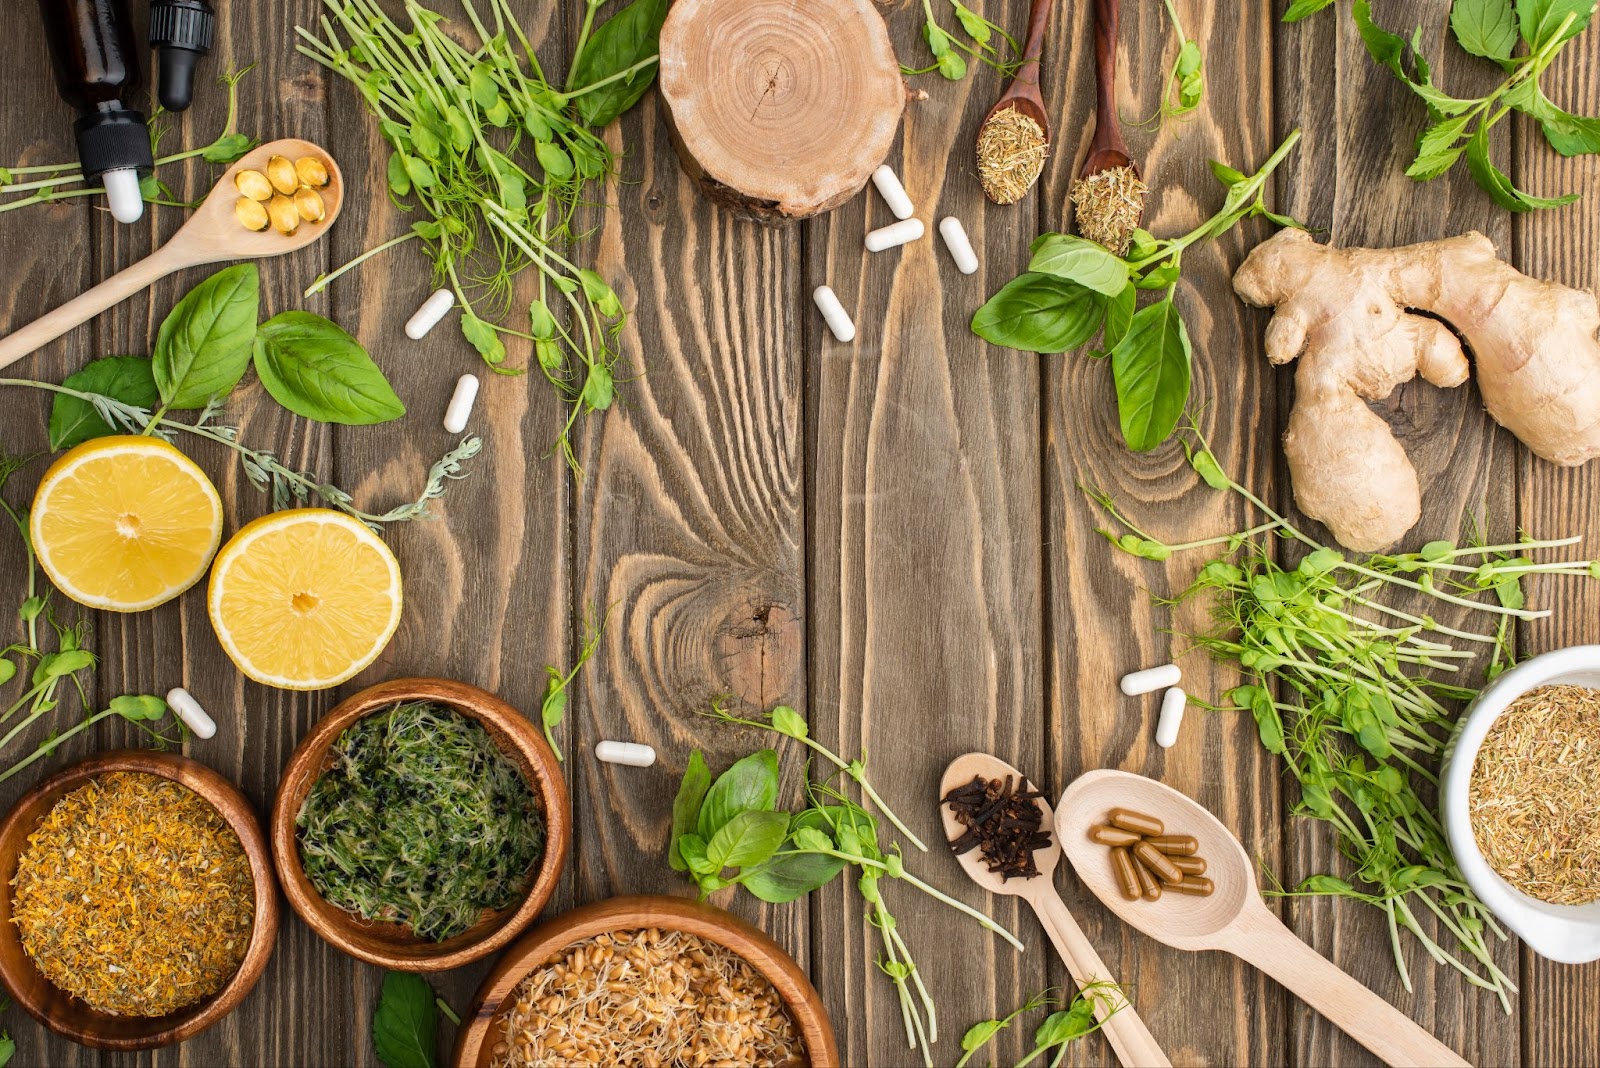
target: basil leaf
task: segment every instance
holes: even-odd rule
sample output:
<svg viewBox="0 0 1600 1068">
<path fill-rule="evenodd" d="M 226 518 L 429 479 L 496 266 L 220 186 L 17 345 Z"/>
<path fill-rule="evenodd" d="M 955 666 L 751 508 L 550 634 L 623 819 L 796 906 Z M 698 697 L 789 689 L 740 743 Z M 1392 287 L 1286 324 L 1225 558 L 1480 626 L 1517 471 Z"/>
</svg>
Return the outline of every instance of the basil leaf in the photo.
<svg viewBox="0 0 1600 1068">
<path fill-rule="evenodd" d="M 379 1060 L 388 1068 L 435 1068 L 437 1018 L 434 992 L 428 982 L 416 974 L 390 971 L 385 975 L 379 1000 L 372 1019 L 372 1038 Z"/>
<path fill-rule="evenodd" d="M 1136 312 L 1124 337 L 1111 352 L 1122 435 L 1130 448 L 1140 452 L 1154 449 L 1170 436 L 1182 414 L 1190 392 L 1191 346 L 1183 320 L 1170 297 Z"/>
<path fill-rule="evenodd" d="M 147 358 L 119 356 L 94 360 L 64 380 L 63 386 L 83 392 L 100 394 L 148 410 L 155 408 L 160 400 L 153 374 L 151 360 Z M 57 394 L 54 399 L 49 421 L 49 440 L 52 450 L 67 449 L 94 438 L 122 433 L 121 429 L 107 422 L 91 403 L 78 398 Z"/>
<path fill-rule="evenodd" d="M 1464 50 L 1474 55 L 1502 62 L 1510 59 L 1518 38 L 1517 22 L 1510 0 L 1453 0 L 1450 16 L 1450 25 L 1458 42 Z"/>
<path fill-rule="evenodd" d="M 1102 342 L 1106 355 L 1118 344 L 1125 335 L 1137 308 L 1138 290 L 1136 286 L 1129 284 L 1106 305 L 1104 332 Z"/>
<path fill-rule="evenodd" d="M 707 845 L 707 858 L 718 873 L 727 868 L 741 868 L 757 865 L 769 859 L 780 847 L 787 836 L 788 816 L 784 813 L 773 811 L 745 811 L 738 814 L 720 828 Z"/>
<path fill-rule="evenodd" d="M 1129 277 L 1127 264 L 1101 245 L 1077 236 L 1058 234 L 1046 234 L 1037 239 L 1032 246 L 1033 255 L 1028 268 L 1030 272 L 1049 275 L 1075 282 L 1108 297 L 1117 297 L 1127 285 Z"/>
<path fill-rule="evenodd" d="M 240 264 L 217 272 L 190 291 L 172 310 L 160 327 L 152 359 L 154 377 L 162 402 L 173 409 L 201 409 L 216 397 L 226 397 L 248 369 L 259 311 L 259 275 L 255 264 Z"/>
<path fill-rule="evenodd" d="M 635 0 L 593 32 L 577 61 L 573 81 L 574 86 L 580 89 L 626 71 L 658 53 L 660 31 L 668 12 L 670 0 Z M 586 123 L 595 127 L 603 127 L 636 104 L 655 79 L 657 66 L 650 66 L 636 73 L 575 97 L 577 108 Z"/>
<path fill-rule="evenodd" d="M 808 853 L 774 858 L 744 873 L 739 881 L 752 895 L 765 902 L 779 904 L 793 901 L 830 882 L 844 869 L 845 861 L 824 854 Z"/>
<path fill-rule="evenodd" d="M 1103 301 L 1100 295 L 1082 285 L 1049 275 L 1025 273 L 1006 285 L 976 312 L 970 326 L 975 334 L 997 345 L 1031 352 L 1058 353 L 1078 348 L 1094 336 L 1104 318 Z"/>
<path fill-rule="evenodd" d="M 718 831 L 740 813 L 750 811 L 770 811 L 775 807 L 779 784 L 777 757 L 774 750 L 765 749 L 737 761 L 714 782 L 706 794 L 698 815 L 697 828 L 700 837 L 709 843 Z"/>
<path fill-rule="evenodd" d="M 1531 50 L 1536 51 L 1551 43 L 1564 20 L 1570 15 L 1576 16 L 1561 39 L 1569 39 L 1583 32 L 1588 25 L 1593 13 L 1594 0 L 1516 0 L 1516 11 L 1521 35 Z"/>
<path fill-rule="evenodd" d="M 260 326 L 255 342 L 255 367 L 265 389 L 277 402 L 295 414 L 322 422 L 346 425 L 370 425 L 403 417 L 406 409 L 375 362 L 357 341 L 331 321 L 309 312 L 292 311 L 279 314 Z"/>
<path fill-rule="evenodd" d="M 668 860 L 672 869 L 678 871 L 689 870 L 685 859 L 680 852 L 680 841 L 696 827 L 704 798 L 711 785 L 710 775 L 701 752 L 697 749 L 691 752 L 685 772 L 673 804 L 672 826 Z"/>
</svg>

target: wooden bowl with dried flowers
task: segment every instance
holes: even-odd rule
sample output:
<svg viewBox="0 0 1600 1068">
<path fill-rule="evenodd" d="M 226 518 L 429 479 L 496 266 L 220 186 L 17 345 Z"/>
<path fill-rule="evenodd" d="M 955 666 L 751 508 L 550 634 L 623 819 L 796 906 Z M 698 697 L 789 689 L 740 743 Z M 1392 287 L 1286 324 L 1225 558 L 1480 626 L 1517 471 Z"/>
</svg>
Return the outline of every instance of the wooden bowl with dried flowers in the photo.
<svg viewBox="0 0 1600 1068">
<path fill-rule="evenodd" d="M 669 1001 L 698 1026 L 718 1029 L 708 1036 L 712 1048 L 723 1051 L 716 1061 L 768 1060 L 796 1067 L 835 1068 L 840 1064 L 835 1036 L 821 998 L 797 963 L 767 934 L 722 909 L 690 899 L 661 896 L 626 896 L 607 899 L 572 910 L 538 927 L 506 952 L 477 991 L 459 1030 L 454 1057 L 455 1068 L 487 1068 L 505 1062 L 507 1024 L 517 1010 L 521 989 L 530 977 L 561 961 L 576 980 L 609 965 L 608 982 L 665 983 L 666 990 L 638 990 L 638 998 L 656 998 L 657 1034 L 678 1032 L 662 1015 Z M 686 948 L 708 975 L 715 968 L 750 969 L 776 993 L 798 1048 L 787 1060 L 764 1049 L 763 1056 L 740 1058 L 725 1043 L 739 1040 L 738 1030 L 753 1025 L 737 1022 L 774 1011 L 759 983 L 746 985 L 740 977 L 707 979 L 709 1005 L 693 1006 L 680 997 L 693 984 L 674 958 L 656 960 L 647 954 Z M 541 1043 L 559 1042 L 558 1021 L 547 1021 L 536 1037 Z M 650 936 L 654 944 L 632 945 L 627 940 L 638 934 Z M 708 952 L 716 948 L 732 952 L 717 964 Z M 605 1002 L 586 1005 L 590 1020 Z M 644 962 L 621 965 L 623 954 Z"/>
<path fill-rule="evenodd" d="M 210 1027 L 236 1008 L 259 980 L 275 945 L 279 922 L 278 899 L 267 844 L 253 808 L 238 788 L 212 769 L 181 755 L 149 751 L 119 751 L 104 754 L 56 773 L 24 796 L 0 825 L 0 953 L 0 979 L 18 1003 L 46 1027 L 80 1044 L 107 1049 L 138 1050 L 169 1045 L 189 1038 Z M 253 892 L 253 914 L 237 918 L 248 930 L 246 945 L 235 971 L 210 995 L 159 1016 L 118 1015 L 98 1010 L 48 980 L 25 948 L 14 914 L 20 858 L 30 849 L 30 840 L 65 796 L 83 797 L 82 788 L 98 782 L 103 789 L 117 773 L 157 777 L 186 788 L 214 809 L 237 838 L 249 871 L 236 874 Z M 157 788 L 171 792 L 169 784 Z"/>
<path fill-rule="evenodd" d="M 288 762 L 275 799 L 271 824 L 272 851 L 281 883 L 292 908 L 321 938 L 357 959 L 396 970 L 427 972 L 454 969 L 493 953 L 512 941 L 536 919 L 554 892 L 570 848 L 571 811 L 566 783 L 558 758 L 533 724 L 511 705 L 472 685 L 443 679 L 407 678 L 384 682 L 353 695 L 334 708 L 300 743 Z M 346 732 L 364 720 L 403 706 L 420 704 L 446 710 L 482 728 L 498 752 L 515 769 L 531 793 L 542 821 L 543 843 L 508 903 L 502 907 L 475 909 L 443 938 L 427 937 L 409 924 L 364 917 L 329 900 L 308 875 L 299 820 L 319 780 L 336 765 L 336 750 Z M 395 798 L 377 799 L 381 814 L 392 815 Z"/>
</svg>

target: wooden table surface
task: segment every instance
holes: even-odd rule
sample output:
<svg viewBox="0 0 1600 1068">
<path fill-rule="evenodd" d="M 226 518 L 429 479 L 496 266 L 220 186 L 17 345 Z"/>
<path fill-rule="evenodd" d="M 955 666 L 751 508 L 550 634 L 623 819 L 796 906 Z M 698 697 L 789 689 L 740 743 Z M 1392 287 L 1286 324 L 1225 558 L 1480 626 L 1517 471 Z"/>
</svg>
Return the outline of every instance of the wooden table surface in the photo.
<svg viewBox="0 0 1600 1068">
<path fill-rule="evenodd" d="M 393 531 L 409 604 L 398 636 L 380 662 L 339 692 L 298 696 L 244 682 L 215 643 L 198 591 L 144 615 L 94 617 L 95 698 L 188 686 L 219 719 L 220 734 L 187 750 L 237 781 L 264 814 L 292 746 L 344 693 L 397 674 L 447 675 L 486 687 L 536 714 L 547 665 L 571 661 L 587 605 L 617 606 L 563 731 L 577 822 L 574 851 L 552 911 L 621 892 L 689 892 L 664 861 L 670 801 L 691 747 L 704 747 L 715 769 L 763 740 L 695 716 L 714 694 L 797 705 L 825 743 L 868 755 L 875 780 L 923 837 L 936 839 L 935 782 L 952 755 L 987 749 L 1029 770 L 1052 797 L 1085 769 L 1116 767 L 1154 775 L 1206 803 L 1287 882 L 1336 863 L 1325 828 L 1288 819 L 1282 778 L 1243 717 L 1192 713 L 1176 749 L 1152 745 L 1155 700 L 1116 695 L 1120 673 L 1171 658 L 1173 619 L 1148 596 L 1185 584 L 1196 562 L 1140 563 L 1107 551 L 1079 483 L 1113 491 L 1143 526 L 1176 537 L 1243 527 L 1246 514 L 1193 477 L 1176 445 L 1134 456 L 1119 443 L 1108 368 L 1081 355 L 1041 357 L 986 348 L 966 328 L 973 309 L 1021 268 L 1036 233 L 1059 227 L 1066 188 L 1092 131 L 1090 3 L 1059 3 L 1050 29 L 1044 84 L 1058 147 L 1036 192 L 1011 209 L 984 203 L 970 144 L 999 83 L 981 67 L 959 84 L 921 76 L 892 160 L 924 219 L 962 217 L 984 266 L 963 278 L 934 239 L 868 257 L 861 235 L 891 218 L 870 190 L 824 219 L 765 230 L 711 207 L 679 169 L 653 93 L 608 134 L 625 159 L 585 247 L 633 308 L 625 345 L 643 373 L 608 419 L 587 424 L 579 447 L 588 478 L 576 487 L 549 449 L 560 412 L 532 377 L 487 380 L 474 423 L 487 448 L 431 520 Z M 1593 289 L 1600 243 L 1600 166 L 1560 159 L 1518 118 L 1496 129 L 1495 152 L 1533 192 L 1582 191 L 1581 205 L 1520 218 L 1500 210 L 1459 170 L 1424 186 L 1403 177 L 1422 107 L 1367 57 L 1344 8 L 1289 28 L 1275 21 L 1285 3 L 1176 1 L 1206 57 L 1207 97 L 1195 121 L 1127 133 L 1154 191 L 1146 223 L 1157 233 L 1183 232 L 1221 202 L 1208 157 L 1252 170 L 1295 125 L 1306 135 L 1275 183 L 1276 203 L 1343 244 L 1395 244 L 1480 229 L 1525 271 Z M 255 62 L 243 86 L 242 129 L 321 142 L 343 163 L 353 196 L 327 242 L 263 268 L 265 315 L 301 306 L 333 316 L 372 349 L 412 411 L 401 423 L 335 431 L 287 416 L 252 385 L 232 405 L 245 435 L 379 503 L 414 496 L 424 467 L 451 443 L 438 424 L 456 376 L 483 367 L 449 327 L 412 344 L 401 325 L 430 289 L 425 262 L 409 249 L 383 256 L 314 299 L 299 296 L 315 276 L 406 226 L 381 189 L 386 150 L 353 93 L 291 51 L 292 27 L 318 15 L 316 0 L 220 5 L 219 44 L 204 70 Z M 1402 990 L 1376 913 L 1314 898 L 1274 905 L 1297 933 L 1477 1064 L 1600 1064 L 1600 966 L 1559 967 L 1506 942 L 1496 959 L 1522 986 L 1512 1014 L 1407 943 L 1417 990 Z M 1226 957 L 1173 952 L 1121 927 L 1063 873 L 1061 889 L 1176 1064 L 1368 1064 L 1370 1056 L 1271 982 Z M 15 1009 L 4 1016 L 26 1065 L 373 1065 L 369 1020 L 382 974 L 331 949 L 290 914 L 263 980 L 236 1014 L 184 1046 L 136 1056 L 103 1054 L 56 1039 Z M 1447 392 L 1416 382 L 1378 407 L 1398 429 L 1428 488 L 1417 540 L 1454 536 L 1474 516 L 1493 534 L 1600 535 L 1600 475 L 1542 464 L 1487 418 L 1472 387 Z M 1231 296 L 1229 272 L 1268 229 L 1253 224 L 1189 255 L 1179 296 L 1194 337 L 1199 420 L 1226 465 L 1281 506 L 1289 502 L 1278 442 L 1292 394 L 1289 375 L 1264 363 L 1265 316 Z M 1023 934 L 1023 954 L 897 886 L 887 890 L 940 1009 L 939 1062 L 953 1063 L 965 1027 L 1065 978 L 1035 922 L 1010 899 L 985 901 L 937 849 L 912 866 Z M 914 1063 L 854 890 L 837 884 L 793 906 L 733 905 L 792 950 L 825 996 L 849 1065 Z M 160 208 L 149 223 L 119 227 L 85 200 L 0 216 L 1 323 L 20 325 L 153 249 L 184 217 Z M 70 117 L 48 83 L 41 32 L 30 9 L 11 21 L 0 59 L 0 160 L 38 163 L 71 158 Z M 149 352 L 158 321 L 201 272 L 165 281 L 13 369 L 56 381 L 94 356 Z M 1124 4 L 1120 88 L 1129 117 L 1153 112 L 1175 46 L 1155 0 Z M 1445 85 L 1488 88 L 1497 72 L 1445 42 L 1446 0 L 1387 1 L 1377 11 L 1388 25 L 1417 22 Z M 1561 607 L 1557 620 L 1524 628 L 1528 651 L 1600 639 L 1600 585 L 1536 582 L 1534 600 Z M 1600 31 L 1590 30 L 1548 76 L 1551 94 L 1577 112 L 1600 111 Z M 6 390 L 0 444 L 14 452 L 45 448 L 43 395 Z M 519 3 L 546 59 L 570 53 L 582 4 Z M 229 530 L 268 507 L 224 454 L 196 452 L 227 500 Z M 662 758 L 648 771 L 597 764 L 587 751 L 601 737 L 651 742 Z M 849 347 L 828 336 L 808 294 L 824 281 L 838 292 L 861 331 Z M 0 791 L 4 805 L 53 767 L 132 739 L 109 725 Z M 221 94 L 211 86 L 168 144 L 204 144 L 221 122 Z M 902 58 L 923 62 L 918 4 L 887 13 Z M 488 963 L 438 977 L 440 992 L 461 1009 Z M 1216 698 L 1233 676 L 1189 657 L 1190 690 Z M 1020 31 L 1024 0 L 985 0 L 988 17 Z M 1112 1062 L 1099 1037 L 1074 1046 L 1068 1064 Z M 198 195 L 214 170 L 183 165 L 174 184 Z M 1027 1027 L 999 1042 L 998 1063 L 1016 1059 Z M 14 586 L 21 557 L 8 539 L 0 563 Z M 11 492 L 31 493 L 37 463 Z"/>
</svg>

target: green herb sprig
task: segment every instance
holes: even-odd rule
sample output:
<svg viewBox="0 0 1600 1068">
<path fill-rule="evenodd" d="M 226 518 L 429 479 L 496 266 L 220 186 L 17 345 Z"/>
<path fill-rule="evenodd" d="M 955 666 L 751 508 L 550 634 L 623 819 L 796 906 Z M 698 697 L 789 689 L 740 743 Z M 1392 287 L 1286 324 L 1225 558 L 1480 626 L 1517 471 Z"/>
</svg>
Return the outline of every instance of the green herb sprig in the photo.
<svg viewBox="0 0 1600 1068">
<path fill-rule="evenodd" d="M 1192 114 L 1198 107 L 1204 95 L 1203 55 L 1197 42 L 1187 36 L 1172 0 L 1163 0 L 1166 12 L 1179 46 L 1168 76 L 1168 82 L 1157 110 L 1151 117 L 1137 124 L 1141 126 L 1158 126 L 1170 119 L 1182 119 Z"/>
<path fill-rule="evenodd" d="M 1518 111 L 1536 121 L 1548 145 L 1563 156 L 1600 153 L 1600 118 L 1571 114 L 1550 100 L 1538 82 L 1568 42 L 1587 30 L 1596 8 L 1594 0 L 1453 0 L 1449 26 L 1458 45 L 1469 54 L 1497 63 L 1506 75 L 1489 93 L 1479 97 L 1456 97 L 1434 84 L 1431 67 L 1421 51 L 1421 28 L 1408 40 L 1379 26 L 1373 18 L 1370 0 L 1356 0 L 1351 12 L 1371 58 L 1388 69 L 1426 105 L 1429 123 L 1417 139 L 1415 157 L 1405 173 L 1419 182 L 1441 177 L 1463 158 L 1474 181 L 1502 207 L 1518 213 L 1563 206 L 1579 199 L 1578 193 L 1544 198 L 1518 189 L 1490 158 L 1490 130 L 1510 114 Z M 1296 0 L 1285 13 L 1284 20 L 1291 23 L 1330 6 L 1333 0 Z"/>
<path fill-rule="evenodd" d="M 592 619 L 585 624 L 586 636 L 576 661 L 568 671 L 564 672 L 553 666 L 546 666 L 548 678 L 546 693 L 541 706 L 541 722 L 545 737 L 558 761 L 562 762 L 564 758 L 552 731 L 564 721 L 569 701 L 568 689 L 597 650 L 608 622 L 611 609 L 596 623 Z"/>
<path fill-rule="evenodd" d="M 991 67 L 1004 76 L 1014 75 L 1021 65 L 1021 47 L 1016 39 L 999 26 L 989 21 L 957 0 L 949 0 L 964 39 L 944 29 L 935 13 L 932 0 L 922 0 L 924 18 L 923 35 L 935 62 L 923 68 L 901 67 L 905 75 L 918 75 L 938 71 L 946 80 L 959 81 L 965 78 L 968 70 L 966 55 Z"/>
<path fill-rule="evenodd" d="M 990 1042 L 1003 1030 L 1019 1017 L 1038 1010 L 1051 1003 L 1057 988 L 1048 988 L 1030 996 L 1023 1004 L 1004 1017 L 980 1021 L 972 1026 L 964 1033 L 960 1043 L 963 1055 L 956 1063 L 955 1068 L 965 1068 L 978 1051 Z"/>
<path fill-rule="evenodd" d="M 1191 637 L 1196 647 L 1240 669 L 1248 681 L 1230 691 L 1218 710 L 1250 713 L 1263 747 L 1281 759 L 1301 787 L 1296 814 L 1328 823 L 1351 869 L 1345 875 L 1315 874 L 1300 882 L 1291 895 L 1335 895 L 1370 904 L 1385 914 L 1397 968 L 1408 991 L 1412 986 L 1399 932 L 1408 930 L 1435 961 L 1456 968 L 1469 982 L 1494 992 L 1509 1012 L 1514 983 L 1493 961 L 1487 935 L 1506 936 L 1462 878 L 1429 800 L 1459 707 L 1478 693 L 1461 675 L 1479 651 L 1491 654 L 1484 678 L 1493 679 L 1514 659 L 1512 624 L 1552 614 L 1526 607 L 1523 579 L 1536 574 L 1600 578 L 1600 561 L 1534 558 L 1532 554 L 1572 547 L 1578 538 L 1490 545 L 1432 541 L 1414 552 L 1351 558 L 1307 535 L 1224 472 L 1203 437 L 1191 429 L 1190 464 L 1209 486 L 1238 496 L 1266 516 L 1266 523 L 1210 538 L 1171 545 L 1134 526 L 1105 494 L 1089 492 L 1120 528 L 1100 531 L 1119 550 L 1144 559 L 1165 560 L 1181 550 L 1211 549 L 1219 553 L 1201 568 L 1191 586 L 1168 604 L 1203 596 L 1212 607 L 1215 626 Z M 1445 625 L 1423 609 L 1403 608 L 1397 598 L 1418 598 L 1469 611 L 1491 625 L 1487 631 Z M 1300 556 L 1292 566 L 1279 564 L 1277 548 L 1286 544 Z M 1431 915 L 1443 932 L 1437 940 L 1418 921 Z"/>
<path fill-rule="evenodd" d="M 1125 442 L 1137 452 L 1154 449 L 1170 437 L 1186 409 L 1190 393 L 1192 349 L 1188 331 L 1174 297 L 1185 251 L 1197 243 L 1219 237 L 1244 220 L 1261 216 L 1281 226 L 1297 226 L 1293 219 L 1269 211 L 1264 200 L 1267 181 L 1302 136 L 1296 128 L 1254 174 L 1246 175 L 1214 160 L 1211 169 L 1227 190 L 1222 206 L 1211 218 L 1180 237 L 1157 239 L 1143 229 L 1135 230 L 1127 255 L 1121 258 L 1096 243 L 1072 235 L 1044 234 L 1033 243 L 1029 270 L 998 291 L 972 318 L 972 331 L 990 343 L 1029 352 L 1058 353 L 1078 349 L 1103 331 L 1102 356 L 1109 355 L 1115 384 L 1120 427 Z M 1160 291 L 1161 299 L 1138 308 L 1140 290 Z"/>
<path fill-rule="evenodd" d="M 413 973 L 388 971 L 384 976 L 381 992 L 372 1017 L 371 1032 L 378 1059 L 387 1068 L 436 1068 L 438 1015 L 442 1014 L 458 1027 L 461 1021 L 459 1017 L 422 976 Z"/>
<path fill-rule="evenodd" d="M 1056 1055 L 1050 1062 L 1050 1068 L 1060 1068 L 1071 1043 L 1100 1030 L 1107 1019 L 1128 1005 L 1117 984 L 1108 980 L 1099 980 L 1085 984 L 1067 1008 L 1051 1013 L 1034 1032 L 1034 1047 L 1015 1067 L 1023 1068 L 1055 1049 Z"/>
<path fill-rule="evenodd" d="M 222 132 L 208 145 L 164 155 L 159 154 L 160 142 L 169 128 L 164 111 L 157 109 L 149 124 L 156 172 L 141 181 L 141 191 L 145 202 L 166 206 L 188 208 L 200 203 L 178 201 L 173 191 L 159 176 L 162 169 L 186 160 L 200 158 L 209 163 L 226 166 L 237 161 L 260 143 L 259 139 L 236 131 L 238 112 L 238 85 L 251 66 L 238 70 L 228 69 L 219 80 L 227 93 L 227 114 Z M 80 163 L 19 166 L 0 168 L 0 198 L 22 192 L 27 196 L 0 200 L 0 213 L 61 200 L 104 194 L 103 186 L 71 188 L 84 182 Z"/>
</svg>

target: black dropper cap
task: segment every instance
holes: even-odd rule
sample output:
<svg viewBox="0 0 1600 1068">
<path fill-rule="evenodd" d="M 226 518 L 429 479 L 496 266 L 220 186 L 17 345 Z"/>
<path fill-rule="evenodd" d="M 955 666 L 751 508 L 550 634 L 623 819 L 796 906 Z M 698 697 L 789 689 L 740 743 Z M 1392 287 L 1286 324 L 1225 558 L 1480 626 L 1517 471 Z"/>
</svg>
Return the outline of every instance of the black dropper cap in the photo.
<svg viewBox="0 0 1600 1068">
<path fill-rule="evenodd" d="M 159 52 L 158 100 L 165 109 L 175 112 L 186 110 L 192 102 L 195 65 L 212 47 L 215 17 L 212 6 L 207 0 L 151 0 L 148 43 Z"/>
</svg>

